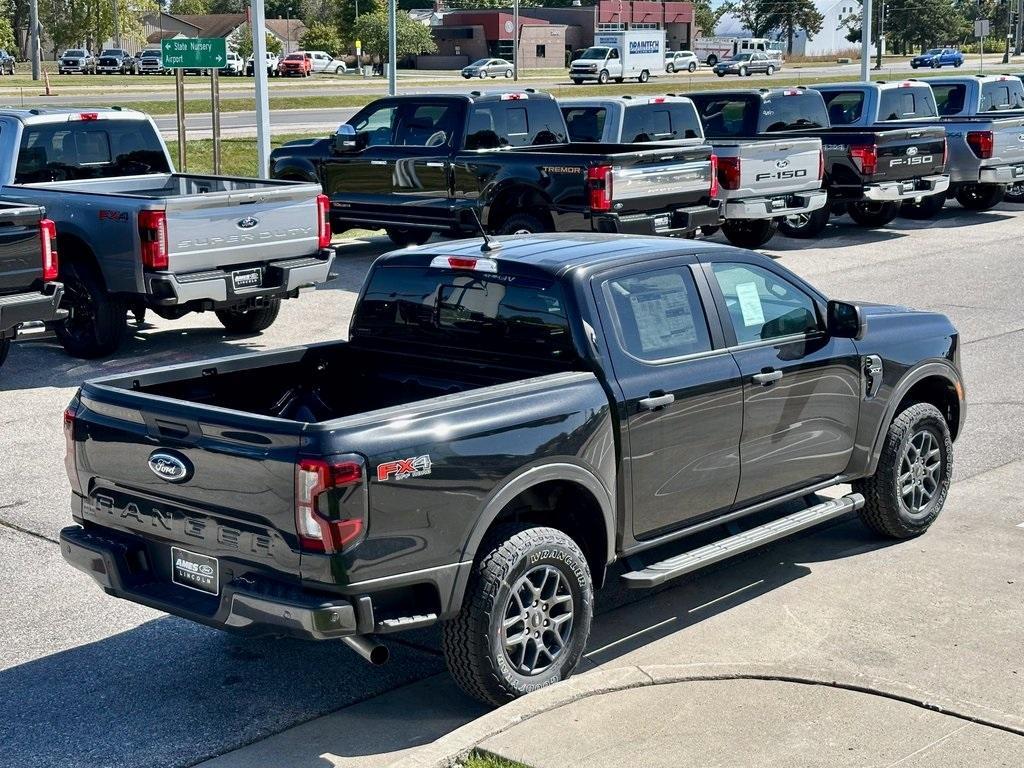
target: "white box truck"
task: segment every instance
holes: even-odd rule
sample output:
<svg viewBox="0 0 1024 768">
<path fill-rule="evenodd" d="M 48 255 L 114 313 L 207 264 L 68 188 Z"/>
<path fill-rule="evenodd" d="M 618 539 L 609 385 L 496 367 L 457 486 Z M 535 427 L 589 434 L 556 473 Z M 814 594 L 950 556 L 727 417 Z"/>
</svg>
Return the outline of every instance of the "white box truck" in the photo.
<svg viewBox="0 0 1024 768">
<path fill-rule="evenodd" d="M 627 78 L 634 78 L 643 83 L 648 81 L 651 75 L 664 73 L 665 31 L 657 29 L 644 29 L 602 33 L 595 34 L 595 43 L 570 64 L 570 78 L 576 85 L 588 81 L 596 81 L 603 84 L 611 80 L 621 82 Z"/>
</svg>

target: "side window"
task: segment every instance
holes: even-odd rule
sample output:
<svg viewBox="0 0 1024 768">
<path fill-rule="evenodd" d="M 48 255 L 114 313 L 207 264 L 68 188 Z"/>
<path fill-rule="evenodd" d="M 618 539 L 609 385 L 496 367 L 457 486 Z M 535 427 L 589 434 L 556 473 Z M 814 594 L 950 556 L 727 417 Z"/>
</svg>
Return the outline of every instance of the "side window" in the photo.
<svg viewBox="0 0 1024 768">
<path fill-rule="evenodd" d="M 508 143 L 501 140 L 498 133 L 498 127 L 495 117 L 495 106 L 492 102 L 473 106 L 468 120 L 465 144 L 467 150 L 494 149 Z"/>
<path fill-rule="evenodd" d="M 563 112 L 568 129 L 570 140 L 574 142 L 600 142 L 607 114 L 607 109 L 600 107 L 566 107 Z"/>
<path fill-rule="evenodd" d="M 712 264 L 712 270 L 725 300 L 738 343 L 742 344 L 813 332 L 820 328 L 817 310 L 811 297 L 784 279 L 767 270 L 748 264 L 722 262 Z"/>
<path fill-rule="evenodd" d="M 828 115 L 831 125 L 849 125 L 859 120 L 862 114 L 864 101 L 863 93 L 853 91 L 847 92 L 826 92 L 821 93 L 828 107 Z"/>
<path fill-rule="evenodd" d="M 619 59 L 619 53 L 618 49 L 613 48 L 610 52 L 608 58 L 611 59 L 615 59 L 615 60 Z"/>
<path fill-rule="evenodd" d="M 520 145 L 525 144 L 524 137 L 529 134 L 529 123 L 527 111 L 526 107 L 514 107 L 506 109 L 506 126 L 509 142 L 514 145 Z"/>
<path fill-rule="evenodd" d="M 356 132 L 357 145 L 361 148 L 371 146 L 390 145 L 394 144 L 394 132 L 398 107 L 392 104 L 371 108 L 361 113 L 354 118 L 352 124 Z"/>
<path fill-rule="evenodd" d="M 707 351 L 712 348 L 706 320 L 690 271 L 685 266 L 666 269 L 608 280 L 603 286 L 608 302 L 612 309 L 616 334 L 621 348 L 632 357 L 647 362 L 656 362 Z"/>
<path fill-rule="evenodd" d="M 439 147 L 447 144 L 455 126 L 457 109 L 454 105 L 426 104 L 413 107 L 400 122 L 395 144 L 406 146 Z"/>
</svg>

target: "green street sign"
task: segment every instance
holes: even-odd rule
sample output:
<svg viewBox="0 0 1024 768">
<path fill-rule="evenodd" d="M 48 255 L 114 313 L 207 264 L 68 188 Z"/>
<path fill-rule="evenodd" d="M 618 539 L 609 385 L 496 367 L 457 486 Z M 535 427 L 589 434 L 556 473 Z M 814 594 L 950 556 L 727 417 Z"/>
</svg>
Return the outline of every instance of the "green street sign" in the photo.
<svg viewBox="0 0 1024 768">
<path fill-rule="evenodd" d="M 226 38 L 173 38 L 162 41 L 162 63 L 165 68 L 197 68 L 218 69 L 224 66 L 226 61 Z"/>
</svg>

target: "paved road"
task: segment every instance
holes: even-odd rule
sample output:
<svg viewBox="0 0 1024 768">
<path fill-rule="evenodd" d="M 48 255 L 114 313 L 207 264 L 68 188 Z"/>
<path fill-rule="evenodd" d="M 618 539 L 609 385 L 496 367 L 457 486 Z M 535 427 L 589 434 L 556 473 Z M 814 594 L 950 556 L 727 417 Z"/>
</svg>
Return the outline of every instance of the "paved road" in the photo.
<svg viewBox="0 0 1024 768">
<path fill-rule="evenodd" d="M 245 764 L 324 765 L 319 756 L 330 750 L 329 764 L 376 765 L 394 752 L 436 737 L 480 711 L 446 684 L 432 631 L 401 638 L 389 667 L 372 669 L 343 647 L 282 641 L 246 642 L 105 596 L 86 577 L 64 565 L 53 539 L 68 519 L 60 414 L 80 380 L 101 374 L 343 336 L 360 278 L 387 241 L 344 245 L 336 281 L 285 305 L 278 322 L 261 337 L 227 338 L 212 316 L 195 315 L 173 323 L 157 319 L 134 334 L 121 355 L 101 362 L 71 360 L 50 340 L 29 336 L 16 343 L 0 377 L 0 559 L 6 567 L 0 598 L 0 737 L 6 766 L 185 766 L 251 744 L 301 744 L 318 751 Z M 842 218 L 815 244 L 777 238 L 767 251 L 836 297 L 903 303 L 947 312 L 961 329 L 970 408 L 967 428 L 957 445 L 956 480 L 972 490 L 932 537 L 907 545 L 878 547 L 852 522 L 755 555 L 735 568 L 719 568 L 658 596 L 623 592 L 613 586 L 602 593 L 590 663 L 633 657 L 648 663 L 725 662 L 796 656 L 820 666 L 867 667 L 919 686 L 974 700 L 1000 713 L 1021 708 L 1019 547 L 1024 544 L 1024 510 L 1014 505 L 1016 480 L 989 481 L 988 472 L 1024 460 L 1024 327 L 1019 302 L 1024 285 L 1017 253 L 1024 212 L 1005 205 L 987 214 L 968 214 L 952 203 L 934 223 L 898 221 L 884 230 L 865 232 Z M 289 738 L 294 726 L 332 742 Z M 1001 492 L 985 509 L 988 488 Z"/>
</svg>

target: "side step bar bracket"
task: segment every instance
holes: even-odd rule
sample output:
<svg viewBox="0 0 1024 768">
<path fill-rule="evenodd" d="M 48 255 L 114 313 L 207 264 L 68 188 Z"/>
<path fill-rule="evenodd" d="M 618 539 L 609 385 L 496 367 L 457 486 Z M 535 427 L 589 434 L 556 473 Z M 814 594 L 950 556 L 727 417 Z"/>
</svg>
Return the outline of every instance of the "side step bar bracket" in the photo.
<svg viewBox="0 0 1024 768">
<path fill-rule="evenodd" d="M 755 549 L 862 508 L 866 502 L 861 494 L 852 493 L 840 498 L 827 501 L 757 527 L 629 572 L 623 573 L 621 578 L 627 587 L 639 589 L 656 587 L 670 580 L 745 552 Z"/>
</svg>

